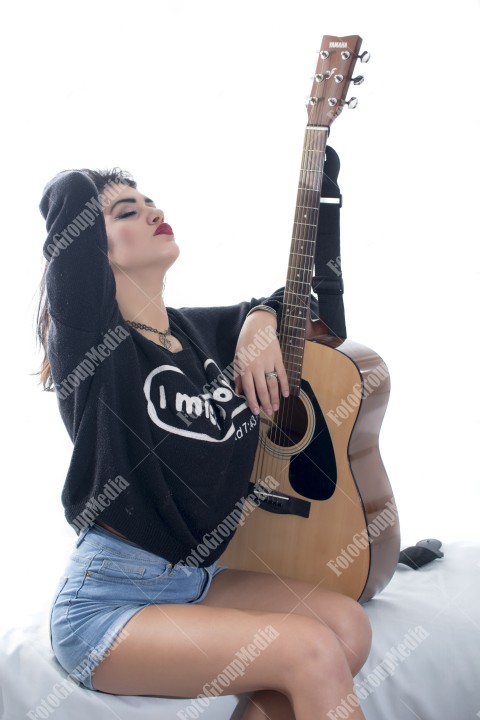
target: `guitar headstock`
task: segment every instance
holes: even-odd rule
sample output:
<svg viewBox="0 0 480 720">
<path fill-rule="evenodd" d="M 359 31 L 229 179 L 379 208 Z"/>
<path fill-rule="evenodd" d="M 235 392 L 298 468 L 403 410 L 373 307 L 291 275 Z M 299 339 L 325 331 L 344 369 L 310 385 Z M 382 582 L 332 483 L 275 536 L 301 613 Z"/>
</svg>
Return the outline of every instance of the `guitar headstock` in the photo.
<svg viewBox="0 0 480 720">
<path fill-rule="evenodd" d="M 356 98 L 352 98 L 348 101 L 345 100 L 351 81 L 356 85 L 364 81 L 362 76 L 352 78 L 354 67 L 359 57 L 362 62 L 367 62 L 370 56 L 365 52 L 359 55 L 362 40 L 360 36 L 337 37 L 333 36 L 324 36 L 323 38 L 310 98 L 307 106 L 309 126 L 330 126 L 346 105 L 351 108 L 356 107 Z"/>
</svg>

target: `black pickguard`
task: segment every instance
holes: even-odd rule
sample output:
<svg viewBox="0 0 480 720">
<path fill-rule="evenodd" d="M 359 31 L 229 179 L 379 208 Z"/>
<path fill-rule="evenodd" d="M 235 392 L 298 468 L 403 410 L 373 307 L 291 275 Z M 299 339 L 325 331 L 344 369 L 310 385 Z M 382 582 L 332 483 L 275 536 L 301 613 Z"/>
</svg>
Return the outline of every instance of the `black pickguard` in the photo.
<svg viewBox="0 0 480 720">
<path fill-rule="evenodd" d="M 292 456 L 289 472 L 289 479 L 293 489 L 300 495 L 315 500 L 327 500 L 332 496 L 336 488 L 337 476 L 336 462 L 332 440 L 322 411 L 314 393 L 306 380 L 302 378 L 301 387 L 310 400 L 315 416 L 315 424 L 314 435 L 308 446 L 301 452 Z"/>
</svg>

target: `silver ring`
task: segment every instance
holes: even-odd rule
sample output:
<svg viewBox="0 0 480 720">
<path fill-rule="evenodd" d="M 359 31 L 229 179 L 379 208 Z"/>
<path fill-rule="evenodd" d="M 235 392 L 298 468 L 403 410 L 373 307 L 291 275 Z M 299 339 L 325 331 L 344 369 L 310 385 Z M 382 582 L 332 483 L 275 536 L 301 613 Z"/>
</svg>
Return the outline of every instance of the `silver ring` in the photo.
<svg viewBox="0 0 480 720">
<path fill-rule="evenodd" d="M 276 379 L 278 378 L 278 374 L 274 371 L 269 372 L 265 373 L 265 376 L 267 380 L 275 378 Z"/>
</svg>

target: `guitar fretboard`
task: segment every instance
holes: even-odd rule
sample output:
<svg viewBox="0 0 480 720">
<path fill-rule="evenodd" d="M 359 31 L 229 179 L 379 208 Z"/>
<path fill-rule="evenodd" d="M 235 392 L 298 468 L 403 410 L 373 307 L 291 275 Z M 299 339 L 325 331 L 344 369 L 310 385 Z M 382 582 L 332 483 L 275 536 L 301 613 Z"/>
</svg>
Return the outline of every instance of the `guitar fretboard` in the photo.
<svg viewBox="0 0 480 720">
<path fill-rule="evenodd" d="M 279 334 L 279 340 L 291 394 L 299 395 L 306 333 L 306 322 L 308 315 L 314 265 L 316 239 L 323 175 L 323 170 L 328 133 L 328 128 L 323 126 L 306 126 L 298 190 L 287 277 L 285 285 L 283 313 Z"/>
</svg>

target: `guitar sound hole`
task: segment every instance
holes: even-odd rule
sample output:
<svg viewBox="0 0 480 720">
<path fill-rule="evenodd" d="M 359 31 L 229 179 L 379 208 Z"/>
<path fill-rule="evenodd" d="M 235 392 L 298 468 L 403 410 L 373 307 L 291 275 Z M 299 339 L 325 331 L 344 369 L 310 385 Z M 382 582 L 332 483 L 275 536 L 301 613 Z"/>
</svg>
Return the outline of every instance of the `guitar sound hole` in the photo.
<svg viewBox="0 0 480 720">
<path fill-rule="evenodd" d="M 287 398 L 280 397 L 279 408 L 276 414 L 276 422 L 268 432 L 267 436 L 270 441 L 276 445 L 282 447 L 291 447 L 300 442 L 305 435 L 308 424 L 308 418 L 305 406 L 298 396 L 290 396 Z"/>
<path fill-rule="evenodd" d="M 337 481 L 336 459 L 332 439 L 321 408 L 315 394 L 306 379 L 302 378 L 301 383 L 303 398 L 296 395 L 280 399 L 280 408 L 274 416 L 263 421 L 271 425 L 265 436 L 277 447 L 287 448 L 297 446 L 297 450 L 292 451 L 288 473 L 291 486 L 295 492 L 304 497 L 314 500 L 328 500 L 335 492 Z"/>
</svg>

